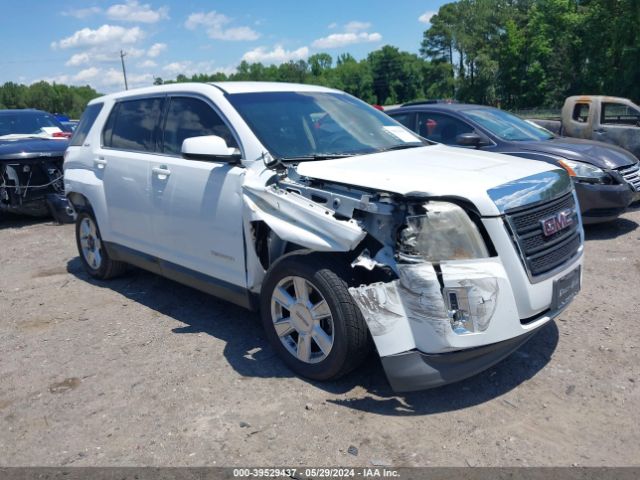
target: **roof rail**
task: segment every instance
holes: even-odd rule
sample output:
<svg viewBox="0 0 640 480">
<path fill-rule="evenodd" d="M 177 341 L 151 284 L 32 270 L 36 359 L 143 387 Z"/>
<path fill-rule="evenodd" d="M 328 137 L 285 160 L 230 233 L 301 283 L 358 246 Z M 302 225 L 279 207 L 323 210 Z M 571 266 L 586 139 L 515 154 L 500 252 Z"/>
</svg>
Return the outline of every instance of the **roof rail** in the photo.
<svg viewBox="0 0 640 480">
<path fill-rule="evenodd" d="M 406 106 L 420 105 L 437 104 L 451 104 L 458 103 L 456 100 L 452 99 L 426 99 L 422 100 L 417 100 L 409 102 L 402 104 L 403 107 Z"/>
</svg>

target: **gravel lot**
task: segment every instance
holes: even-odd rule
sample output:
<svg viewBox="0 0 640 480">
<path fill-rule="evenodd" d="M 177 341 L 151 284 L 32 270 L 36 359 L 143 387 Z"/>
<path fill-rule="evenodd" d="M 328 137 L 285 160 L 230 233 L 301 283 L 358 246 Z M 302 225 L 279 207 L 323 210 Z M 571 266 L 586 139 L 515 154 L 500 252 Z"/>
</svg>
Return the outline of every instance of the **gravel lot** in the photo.
<svg viewBox="0 0 640 480">
<path fill-rule="evenodd" d="M 83 273 L 75 248 L 72 226 L 12 219 L 0 221 L 0 466 L 210 465 L 227 466 L 309 465 L 406 466 L 640 465 L 640 320 L 638 287 L 640 283 L 640 207 L 609 225 L 588 228 L 583 291 L 569 309 L 515 354 L 493 368 L 467 381 L 430 391 L 396 396 L 389 388 L 378 360 L 372 355 L 365 366 L 339 382 L 314 384 L 291 375 L 267 346 L 256 315 L 160 277 L 137 270 L 123 278 L 107 283 L 93 282 Z"/>
</svg>

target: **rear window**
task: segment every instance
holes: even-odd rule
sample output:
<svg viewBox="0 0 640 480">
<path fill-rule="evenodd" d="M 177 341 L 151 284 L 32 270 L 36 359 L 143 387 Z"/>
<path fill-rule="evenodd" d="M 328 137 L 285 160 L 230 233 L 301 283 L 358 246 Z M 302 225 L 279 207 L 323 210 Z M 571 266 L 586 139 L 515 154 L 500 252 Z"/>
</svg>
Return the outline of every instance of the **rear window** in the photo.
<svg viewBox="0 0 640 480">
<path fill-rule="evenodd" d="M 590 108 L 589 104 L 583 103 L 577 103 L 574 108 L 572 118 L 573 120 L 581 123 L 585 123 L 588 121 Z"/>
<path fill-rule="evenodd" d="M 159 118 L 162 112 L 163 98 L 145 98 L 136 100 L 118 102 L 114 107 L 107 121 L 103 135 L 103 147 L 133 151 L 144 151 L 151 152 L 156 151 L 156 141 L 158 137 Z"/>
<path fill-rule="evenodd" d="M 98 115 L 103 107 L 103 103 L 96 103 L 87 106 L 82 115 L 80 121 L 73 134 L 70 140 L 69 146 L 81 146 L 84 142 Z"/>
</svg>

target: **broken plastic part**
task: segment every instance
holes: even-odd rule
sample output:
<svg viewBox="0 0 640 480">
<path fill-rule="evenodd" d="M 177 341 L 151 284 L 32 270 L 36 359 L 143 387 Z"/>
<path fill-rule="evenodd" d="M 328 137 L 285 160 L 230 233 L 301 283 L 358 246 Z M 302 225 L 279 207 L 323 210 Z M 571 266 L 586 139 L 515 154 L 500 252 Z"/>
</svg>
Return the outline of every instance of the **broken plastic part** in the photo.
<svg viewBox="0 0 640 480">
<path fill-rule="evenodd" d="M 288 192 L 276 186 L 263 187 L 255 187 L 245 184 L 244 191 L 245 202 L 252 213 L 253 220 L 259 219 L 263 221 L 283 240 L 318 251 L 349 251 L 357 246 L 366 234 L 355 220 L 339 220 L 334 217 L 332 211 L 318 204 L 313 202 L 294 192 Z"/>
</svg>

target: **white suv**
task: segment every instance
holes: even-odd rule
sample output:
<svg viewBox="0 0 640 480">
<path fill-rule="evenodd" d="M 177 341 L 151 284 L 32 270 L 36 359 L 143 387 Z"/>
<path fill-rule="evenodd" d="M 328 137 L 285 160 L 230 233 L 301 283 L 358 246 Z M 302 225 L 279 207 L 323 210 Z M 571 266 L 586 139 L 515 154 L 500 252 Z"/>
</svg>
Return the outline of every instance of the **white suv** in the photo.
<svg viewBox="0 0 640 480">
<path fill-rule="evenodd" d="M 124 272 L 126 264 L 139 266 L 251 309 L 259 309 L 269 341 L 285 363 L 301 376 L 323 381 L 340 376 L 357 367 L 374 344 L 391 385 L 400 392 L 441 385 L 473 375 L 506 357 L 568 305 L 580 288 L 583 233 L 572 184 L 565 171 L 544 163 L 477 151 L 451 148 L 424 140 L 379 111 L 345 93 L 323 87 L 277 83 L 225 82 L 212 84 L 173 84 L 107 95 L 89 103 L 65 155 L 65 189 L 76 216 L 76 238 L 82 262 L 90 275 L 103 280 Z"/>
</svg>

